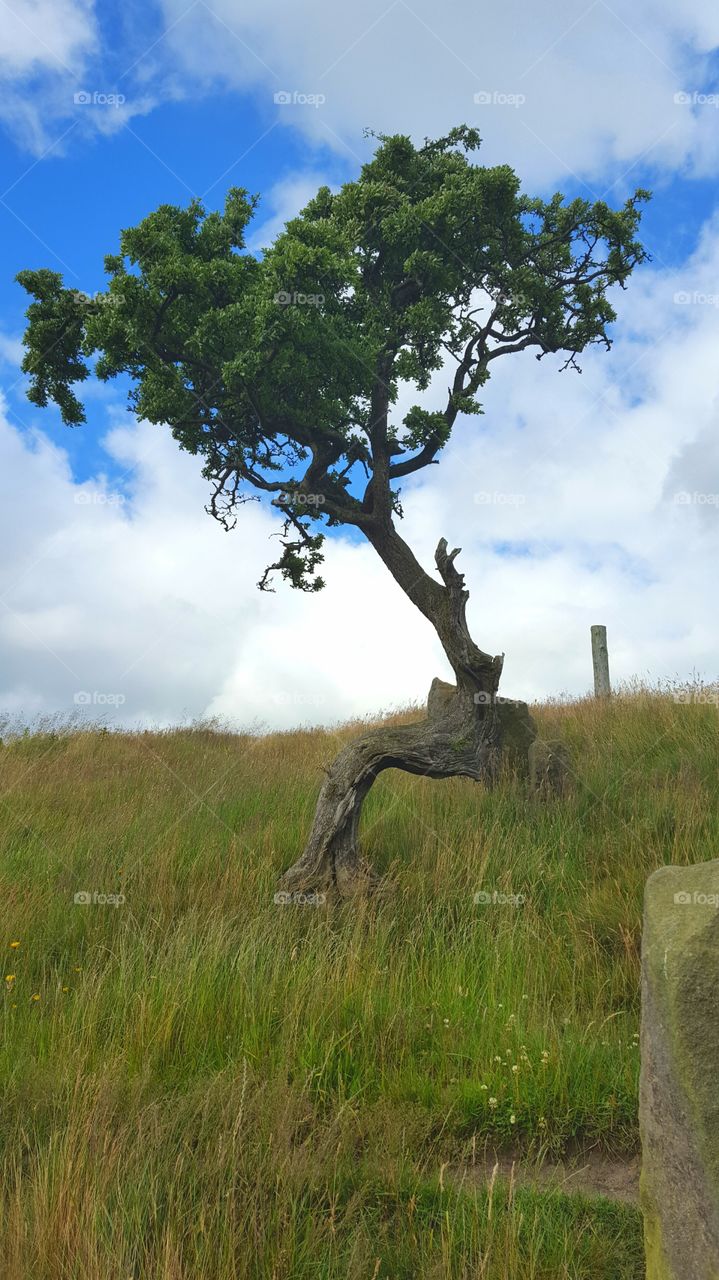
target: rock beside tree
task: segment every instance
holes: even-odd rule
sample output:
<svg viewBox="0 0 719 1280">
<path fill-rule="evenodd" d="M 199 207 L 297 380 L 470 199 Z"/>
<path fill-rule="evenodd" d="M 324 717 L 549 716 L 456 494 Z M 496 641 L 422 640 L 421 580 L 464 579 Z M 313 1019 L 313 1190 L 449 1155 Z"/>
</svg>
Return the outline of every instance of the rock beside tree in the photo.
<svg viewBox="0 0 719 1280">
<path fill-rule="evenodd" d="M 651 876 L 646 886 L 642 954 L 642 1058 L 640 1092 L 640 1123 L 643 1153 L 641 1200 L 644 1217 L 648 1280 L 717 1280 L 719 1271 L 719 860 L 690 867 L 664 867 Z"/>
</svg>

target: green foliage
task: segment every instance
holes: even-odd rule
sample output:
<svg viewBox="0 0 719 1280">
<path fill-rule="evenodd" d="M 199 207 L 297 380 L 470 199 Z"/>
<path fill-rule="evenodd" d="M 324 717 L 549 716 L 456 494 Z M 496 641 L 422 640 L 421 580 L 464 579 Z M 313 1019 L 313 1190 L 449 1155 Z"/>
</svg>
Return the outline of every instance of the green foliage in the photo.
<svg viewBox="0 0 719 1280">
<path fill-rule="evenodd" d="M 86 318 L 83 309 L 83 296 L 74 291 L 63 288 L 61 275 L 46 268 L 36 271 L 20 271 L 16 279 L 35 299 L 27 309 L 28 327 L 26 337 L 26 352 L 22 365 L 22 371 L 32 376 L 28 396 L 35 405 L 45 408 L 51 399 L 60 407 L 65 423 L 78 423 L 85 420 L 83 408 L 71 386 L 88 378 L 89 370 L 82 356 Z"/>
<path fill-rule="evenodd" d="M 336 194 L 324 186 L 260 258 L 246 251 L 245 234 L 258 200 L 242 188 L 229 190 L 223 211 L 207 213 L 196 199 L 186 209 L 164 205 L 120 236 L 119 252 L 105 258 L 108 290 L 90 299 L 66 289 L 55 271 L 22 271 L 17 278 L 34 300 L 29 306 L 24 369 L 31 376 L 30 398 L 40 406 L 54 400 L 69 425 L 85 420 L 75 388 L 93 370 L 103 381 L 126 373 L 132 380 L 130 408 L 150 422 L 167 424 L 182 448 L 202 458 L 204 473 L 215 484 L 211 512 L 226 523 L 253 488 L 267 494 L 285 514 L 303 572 L 286 574 L 294 586 L 304 586 L 317 560 L 311 523 L 352 523 L 362 528 L 398 506 L 395 480 L 432 462 L 449 438 L 457 415 L 481 412 L 477 396 L 496 357 L 533 347 L 537 356 L 562 352 L 570 363 L 591 344 L 609 344 L 608 327 L 615 317 L 607 290 L 622 285 L 646 255 L 636 237 L 644 192 L 639 191 L 617 211 L 600 201 L 528 198 L 510 166 L 481 167 L 471 161 L 480 136 L 464 125 L 417 148 L 407 136 L 378 136 L 375 156 Z M 448 401 L 434 412 L 417 403 L 400 424 L 391 417 L 401 381 L 423 392 L 445 361 L 456 372 Z M 323 500 L 299 513 L 280 497 L 290 480 L 297 492 Z"/>
<path fill-rule="evenodd" d="M 405 432 L 403 442 L 407 448 L 412 449 L 418 448 L 432 438 L 436 438 L 444 445 L 451 431 L 442 412 L 430 412 L 418 406 L 413 406 L 404 419 Z"/>
</svg>

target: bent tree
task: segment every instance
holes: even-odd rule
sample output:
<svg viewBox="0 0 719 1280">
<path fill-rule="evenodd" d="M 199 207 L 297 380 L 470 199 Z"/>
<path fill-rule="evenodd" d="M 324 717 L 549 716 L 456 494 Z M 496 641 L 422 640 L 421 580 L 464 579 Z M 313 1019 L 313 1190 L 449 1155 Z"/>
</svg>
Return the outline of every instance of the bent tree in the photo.
<svg viewBox="0 0 719 1280">
<path fill-rule="evenodd" d="M 607 295 L 647 256 L 637 238 L 643 190 L 619 208 L 556 195 L 547 201 L 523 195 L 510 166 L 482 167 L 472 161 L 481 139 L 464 125 L 419 147 L 406 136 L 378 136 L 374 157 L 336 194 L 325 185 L 261 256 L 248 252 L 245 237 L 258 200 L 243 189 L 230 189 L 222 212 L 207 213 L 197 200 L 185 208 L 164 205 L 120 236 L 119 252 L 106 257 L 107 290 L 91 297 L 64 288 L 61 276 L 49 270 L 22 271 L 17 278 L 31 295 L 23 369 L 30 375 L 29 398 L 40 407 L 54 400 L 68 425 L 85 420 L 75 388 L 93 371 L 101 380 L 130 375 L 129 408 L 141 418 L 168 425 L 181 448 L 199 456 L 212 487 L 208 511 L 229 529 L 242 502 L 264 498 L 283 516 L 279 555 L 258 584 L 269 590 L 277 574 L 299 590 L 317 591 L 325 530 L 352 525 L 364 535 L 407 596 L 435 629 L 456 678 L 453 686 L 434 680 L 425 721 L 367 732 L 344 748 L 326 774 L 306 849 L 282 879 L 288 891 L 334 887 L 347 896 L 372 876 L 359 852 L 358 831 L 362 802 L 377 775 L 390 766 L 437 779 L 459 775 L 489 782 L 506 754 L 520 764 L 534 733 L 527 707 L 498 697 L 503 658 L 483 652 L 469 634 L 465 611 L 468 592 L 445 538 L 436 547 L 436 576 L 421 565 L 398 531 L 401 481 L 436 463 L 460 415 L 481 413 L 479 395 L 496 360 L 531 348 L 538 359 L 558 352 L 566 368 L 591 344 L 611 345 L 607 329 L 616 317 Z M 448 390 L 436 406 L 426 405 L 429 382 L 439 369 L 447 372 Z M 398 421 L 398 392 L 418 400 Z"/>
</svg>

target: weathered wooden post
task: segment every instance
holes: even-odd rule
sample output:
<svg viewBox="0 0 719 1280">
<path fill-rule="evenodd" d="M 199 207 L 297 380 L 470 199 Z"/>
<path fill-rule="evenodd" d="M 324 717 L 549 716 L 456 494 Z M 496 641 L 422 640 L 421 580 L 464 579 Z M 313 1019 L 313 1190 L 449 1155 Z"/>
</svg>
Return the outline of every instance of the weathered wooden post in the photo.
<svg viewBox="0 0 719 1280">
<path fill-rule="evenodd" d="M 591 625 L 591 635 L 595 697 L 609 697 L 611 692 L 608 657 L 607 636 L 606 627 L 602 625 Z"/>
</svg>

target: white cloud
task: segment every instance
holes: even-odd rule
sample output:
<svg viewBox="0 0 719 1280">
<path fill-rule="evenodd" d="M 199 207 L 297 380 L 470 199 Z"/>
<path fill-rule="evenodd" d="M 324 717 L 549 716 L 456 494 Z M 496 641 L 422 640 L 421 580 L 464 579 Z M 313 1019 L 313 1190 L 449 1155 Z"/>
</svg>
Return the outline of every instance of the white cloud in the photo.
<svg viewBox="0 0 719 1280">
<path fill-rule="evenodd" d="M 145 89 L 136 93 L 119 79 L 119 86 L 113 83 L 107 68 L 114 51 L 103 41 L 95 13 L 94 0 L 4 0 L 0 9 L 0 119 L 22 147 L 37 157 L 66 152 L 72 136 L 111 135 L 136 116 L 146 114 L 156 106 L 156 96 Z"/>
<path fill-rule="evenodd" d="M 719 153 L 716 107 L 693 96 L 710 90 L 708 54 L 719 45 L 719 24 L 714 3 L 704 0 L 673 9 L 666 0 L 596 1 L 579 7 L 570 0 L 534 7 L 515 0 L 490 8 L 462 0 L 441 11 L 429 0 L 363 0 L 349 8 L 314 0 L 289 8 L 280 0 L 213 0 L 186 11 L 184 0 L 162 0 L 167 24 L 176 23 L 165 40 L 181 68 L 198 82 L 254 90 L 257 102 L 265 101 L 268 118 L 301 127 L 313 140 L 357 152 L 362 127 L 432 136 L 460 121 L 476 122 L 486 139 L 485 161 L 512 163 L 528 183 L 557 182 L 573 174 L 599 184 L 608 172 L 616 180 L 639 160 L 669 168 L 685 164 L 700 171 L 715 169 Z M 278 89 L 300 96 L 300 101 L 276 106 L 272 97 Z M 306 104 L 301 95 L 319 95 L 326 100 L 319 106 Z M 686 92 L 693 100 L 684 104 L 673 101 L 676 93 Z"/>
<path fill-rule="evenodd" d="M 55 72 L 67 72 L 74 75 L 80 70 L 88 53 L 95 47 L 96 33 L 92 0 L 4 0 L 2 24 L 0 28 L 0 75 L 12 79 L 18 79 L 42 68 Z"/>
<path fill-rule="evenodd" d="M 288 7 L 283 0 L 161 0 L 120 31 L 100 30 L 91 0 L 12 0 L 0 41 L 0 78 L 6 79 L 2 118 L 35 155 L 54 144 L 68 125 L 108 133 L 162 101 L 231 90 L 252 94 L 261 116 L 256 146 L 272 122 L 301 129 L 314 145 L 331 147 L 353 164 L 370 150 L 360 137 L 364 127 L 434 136 L 462 120 L 477 124 L 485 139 L 484 163 L 511 162 L 528 185 L 555 184 L 578 176 L 600 192 L 609 179 L 617 196 L 632 184 L 635 164 L 701 174 L 717 172 L 719 135 L 712 57 L 719 47 L 719 21 L 714 0 L 692 0 L 678 7 L 665 0 L 590 0 L 579 7 L 571 0 L 533 7 L 515 0 L 490 8 L 462 0 L 441 11 L 429 0 L 359 0 L 354 6 L 328 6 L 321 0 Z M 107 69 L 113 66 L 127 100 L 120 111 L 72 112 L 74 91 L 113 92 Z M 277 91 L 288 91 L 291 103 L 275 103 Z M 156 17 L 165 25 L 157 36 Z"/>
<path fill-rule="evenodd" d="M 109 454 L 130 474 L 129 494 L 119 494 L 105 481 L 74 485 L 65 454 L 40 434 L 25 439 L 4 420 L 0 426 L 0 519 L 5 556 L 0 576 L 0 707 L 72 711 L 76 693 L 91 693 L 90 714 L 114 720 L 170 723 L 185 715 L 222 714 L 246 725 L 258 721 L 280 726 L 348 717 L 378 704 L 402 703 L 431 680 L 433 640 L 429 631 L 414 644 L 415 661 L 404 662 L 400 683 L 393 664 L 374 682 L 392 627 L 407 635 L 414 610 L 377 572 L 369 550 L 342 540 L 331 548 L 328 566 L 333 589 L 318 597 L 298 596 L 280 588 L 276 595 L 260 595 L 255 586 L 265 565 L 276 555 L 277 518 L 253 504 L 244 507 L 237 531 L 228 535 L 204 513 L 207 490 L 194 460 L 178 451 L 168 432 L 145 425 L 112 430 L 105 441 Z M 369 596 L 381 603 L 390 632 L 378 633 L 366 611 Z M 106 697 L 119 694 L 124 700 L 116 710 Z M 31 492 L 43 493 L 42 504 L 27 502 Z M 342 660 L 327 663 L 327 646 Z"/>
</svg>

